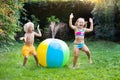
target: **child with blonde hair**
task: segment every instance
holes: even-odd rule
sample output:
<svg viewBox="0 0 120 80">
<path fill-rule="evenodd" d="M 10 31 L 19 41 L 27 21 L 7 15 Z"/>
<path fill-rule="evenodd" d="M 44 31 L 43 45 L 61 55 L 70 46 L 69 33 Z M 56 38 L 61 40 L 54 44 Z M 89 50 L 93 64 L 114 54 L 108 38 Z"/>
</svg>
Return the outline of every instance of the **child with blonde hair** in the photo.
<svg viewBox="0 0 120 80">
<path fill-rule="evenodd" d="M 84 51 L 87 55 L 88 57 L 89 63 L 92 64 L 92 60 L 90 55 L 90 51 L 88 47 L 87 46 L 84 41 L 84 37 L 86 32 L 90 32 L 93 31 L 93 19 L 91 18 L 89 18 L 90 26 L 90 28 L 86 28 L 87 24 L 86 26 L 87 22 L 85 22 L 84 18 L 78 18 L 76 22 L 75 21 L 75 25 L 72 24 L 72 20 L 74 16 L 73 17 L 73 13 L 71 13 L 69 20 L 69 24 L 70 28 L 72 28 L 73 29 L 75 33 L 74 48 L 74 56 L 73 67 L 77 66 L 76 65 L 77 59 L 78 59 L 78 55 L 80 50 Z"/>
<path fill-rule="evenodd" d="M 34 32 L 34 24 L 31 22 L 29 22 L 25 24 L 24 27 L 25 34 L 24 37 L 21 37 L 20 40 L 24 40 L 25 41 L 24 45 L 22 49 L 22 53 L 24 57 L 23 66 L 25 66 L 27 61 L 28 57 L 29 54 L 34 56 L 37 66 L 38 66 L 38 61 L 35 48 L 33 44 L 34 44 L 34 38 L 35 36 L 40 37 L 42 36 L 41 32 L 39 28 L 39 24 L 37 28 L 38 32 L 39 33 Z"/>
</svg>

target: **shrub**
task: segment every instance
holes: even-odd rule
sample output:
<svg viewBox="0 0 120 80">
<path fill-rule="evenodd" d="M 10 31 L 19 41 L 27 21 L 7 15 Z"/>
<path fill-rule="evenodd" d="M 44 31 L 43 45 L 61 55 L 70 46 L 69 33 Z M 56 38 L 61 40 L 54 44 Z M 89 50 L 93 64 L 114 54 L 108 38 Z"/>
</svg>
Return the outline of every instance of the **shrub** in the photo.
<svg viewBox="0 0 120 80">
<path fill-rule="evenodd" d="M 16 39 L 13 37 L 17 34 L 15 33 L 21 30 L 21 27 L 19 25 L 19 21 L 18 20 L 20 15 L 19 14 L 19 10 L 22 9 L 23 4 L 24 0 L 14 1 L 16 0 L 0 0 L 0 29 L 2 32 L 2 34 L 0 34 L 0 46 L 3 46 L 3 42 L 5 45 L 7 43 L 12 44 L 12 41 Z"/>
<path fill-rule="evenodd" d="M 114 40 L 115 38 L 115 24 L 114 26 L 115 22 L 114 23 L 115 19 L 115 9 L 114 11 L 115 5 L 115 1 L 113 0 L 103 0 L 105 1 L 99 0 L 99 3 L 96 4 L 92 12 L 93 16 L 95 20 L 94 19 L 95 27 L 95 34 L 96 38 L 101 38 L 110 40 Z"/>
</svg>

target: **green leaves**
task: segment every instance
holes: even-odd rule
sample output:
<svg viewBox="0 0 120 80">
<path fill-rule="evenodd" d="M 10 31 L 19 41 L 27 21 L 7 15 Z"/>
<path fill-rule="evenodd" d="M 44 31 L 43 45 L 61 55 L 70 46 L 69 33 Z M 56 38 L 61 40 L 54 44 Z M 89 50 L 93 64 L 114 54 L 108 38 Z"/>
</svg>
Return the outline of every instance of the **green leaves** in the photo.
<svg viewBox="0 0 120 80">
<path fill-rule="evenodd" d="M 120 12 L 120 1 L 118 1 L 117 4 L 117 6 Z"/>
<path fill-rule="evenodd" d="M 53 22 L 59 23 L 60 21 L 60 19 L 58 18 L 55 17 L 57 16 L 52 16 L 47 18 L 48 23 Z"/>
<path fill-rule="evenodd" d="M 0 41 L 1 45 L 3 43 L 9 43 L 14 40 L 15 40 L 14 36 L 17 34 L 15 33 L 21 30 L 21 27 L 19 25 L 19 21 L 18 20 L 20 16 L 20 14 L 19 10 L 22 8 L 23 4 L 24 1 L 6 0 L 7 1 L 2 0 L 4 1 L 0 2 L 0 21 L 2 22 L 2 26 L 1 24 L 0 29 L 4 31 L 4 35 L 0 35 L 1 39 L 0 37 Z"/>
<path fill-rule="evenodd" d="M 115 22 L 114 23 L 115 19 L 115 1 L 113 0 L 103 0 L 105 1 L 100 0 L 102 1 L 102 3 L 96 4 L 92 12 L 92 14 L 94 18 L 95 28 L 95 32 L 96 38 L 101 38 L 109 40 L 114 40 L 115 38 L 115 24 L 114 26 Z"/>
</svg>

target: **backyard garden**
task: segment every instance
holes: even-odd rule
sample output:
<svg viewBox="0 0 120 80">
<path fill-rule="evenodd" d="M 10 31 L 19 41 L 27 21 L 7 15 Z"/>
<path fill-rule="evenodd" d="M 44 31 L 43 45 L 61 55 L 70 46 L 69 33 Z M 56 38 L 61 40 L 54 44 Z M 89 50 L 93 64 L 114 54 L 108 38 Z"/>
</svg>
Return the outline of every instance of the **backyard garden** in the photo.
<svg viewBox="0 0 120 80">
<path fill-rule="evenodd" d="M 118 0 L 0 0 L 0 80 L 120 80 L 120 25 L 120 1 Z M 41 51 L 41 53 L 45 53 L 45 46 L 43 47 L 39 50 L 38 46 L 44 44 L 40 44 L 47 39 L 57 39 L 62 40 L 65 44 L 56 42 L 53 46 L 55 50 L 58 46 L 58 44 L 62 45 L 62 50 L 66 50 L 65 43 L 67 45 L 69 52 L 68 50 L 69 55 L 64 65 L 65 66 L 55 67 L 46 67 L 42 65 L 40 61 L 38 66 L 36 66 L 36 62 L 33 56 L 29 55 L 25 66 L 23 66 L 24 57 L 22 54 L 22 49 L 24 44 L 27 44 L 25 38 L 23 42 L 19 38 L 23 37 L 26 32 L 24 31 L 24 27 L 27 22 L 32 22 L 34 25 L 34 31 L 39 33 L 39 29 L 42 35 L 41 37 L 35 37 L 34 45 L 35 47 L 36 52 Z M 93 31 L 85 34 L 85 40 L 84 38 L 85 43 L 88 47 L 91 53 L 92 64 L 89 64 L 89 62 L 87 56 L 84 51 L 80 50 L 78 58 L 76 65 L 77 68 L 73 68 L 74 56 L 75 58 L 74 51 L 74 39 L 76 39 L 75 35 L 74 34 L 74 30 L 72 30 L 69 24 L 69 17 L 72 12 L 74 14 L 73 23 L 74 24 L 76 20 L 80 17 L 84 18 L 84 19 L 87 23 L 87 28 L 91 28 L 91 22 L 88 18 L 93 18 Z M 52 57 L 56 62 L 58 60 L 54 57 L 50 56 L 48 57 Z M 51 51 L 53 54 L 56 50 Z M 54 63 L 50 63 L 50 65 L 54 65 Z M 41 61 L 43 58 L 43 56 L 41 56 Z M 56 52 L 59 53 L 59 50 Z M 44 45 L 47 44 L 46 42 Z M 48 43 L 50 43 L 49 40 Z M 62 52 L 64 52 L 65 55 L 65 51 Z M 52 55 L 51 52 L 50 55 Z"/>
</svg>

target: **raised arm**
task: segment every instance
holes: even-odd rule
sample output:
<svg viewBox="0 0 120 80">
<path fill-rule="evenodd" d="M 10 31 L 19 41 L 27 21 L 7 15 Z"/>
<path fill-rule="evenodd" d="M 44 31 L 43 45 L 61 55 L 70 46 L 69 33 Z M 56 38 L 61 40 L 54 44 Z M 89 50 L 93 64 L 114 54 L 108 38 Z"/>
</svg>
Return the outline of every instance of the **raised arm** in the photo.
<svg viewBox="0 0 120 80">
<path fill-rule="evenodd" d="M 35 36 L 40 37 L 42 36 L 42 34 L 39 28 L 39 24 L 37 27 L 38 33 L 35 32 Z"/>
<path fill-rule="evenodd" d="M 72 23 L 72 20 L 74 16 L 73 17 L 73 13 L 71 13 L 69 19 L 69 24 L 70 28 L 75 29 L 75 27 Z"/>
<path fill-rule="evenodd" d="M 93 31 L 93 19 L 91 18 L 89 18 L 90 26 L 90 28 L 85 28 L 86 33 L 87 32 L 89 32 Z"/>
</svg>

